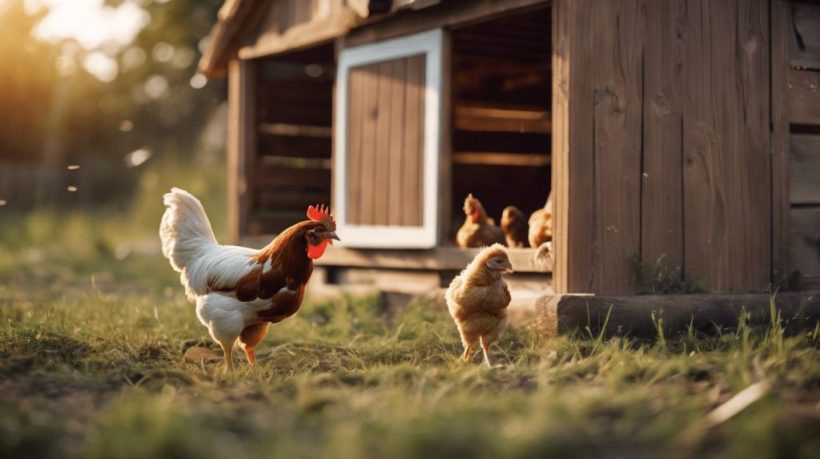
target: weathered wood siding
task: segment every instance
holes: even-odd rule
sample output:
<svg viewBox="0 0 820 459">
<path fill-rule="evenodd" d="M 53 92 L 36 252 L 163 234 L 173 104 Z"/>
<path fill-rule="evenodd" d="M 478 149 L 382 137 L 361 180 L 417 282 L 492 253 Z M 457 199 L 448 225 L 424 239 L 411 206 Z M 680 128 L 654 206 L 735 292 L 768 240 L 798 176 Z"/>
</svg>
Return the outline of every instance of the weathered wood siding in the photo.
<svg viewBox="0 0 820 459">
<path fill-rule="evenodd" d="M 423 162 L 425 56 L 419 55 L 355 67 L 350 70 L 348 80 L 347 157 L 348 163 L 348 192 L 345 196 L 349 223 L 361 225 L 422 226 L 423 181 Z"/>
<path fill-rule="evenodd" d="M 668 265 L 679 267 L 713 291 L 766 290 L 771 279 L 771 199 L 769 34 L 769 3 L 756 0 L 599 0 L 558 0 L 554 3 L 553 176 L 556 210 L 556 248 L 555 287 L 558 292 L 632 293 L 632 257 L 636 255 L 653 264 L 662 255 Z"/>
</svg>

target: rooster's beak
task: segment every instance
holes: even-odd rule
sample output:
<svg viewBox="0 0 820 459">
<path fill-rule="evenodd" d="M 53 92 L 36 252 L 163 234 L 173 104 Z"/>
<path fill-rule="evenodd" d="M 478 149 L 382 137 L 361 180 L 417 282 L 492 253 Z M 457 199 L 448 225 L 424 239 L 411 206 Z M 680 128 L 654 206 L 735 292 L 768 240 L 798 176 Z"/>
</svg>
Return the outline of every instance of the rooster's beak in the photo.
<svg viewBox="0 0 820 459">
<path fill-rule="evenodd" d="M 330 232 L 325 236 L 329 239 L 334 239 L 337 241 L 341 241 L 337 234 L 334 232 Z"/>
<path fill-rule="evenodd" d="M 504 270 L 505 274 L 510 274 L 514 273 L 514 271 L 512 267 L 511 263 L 508 263 L 505 272 Z"/>
</svg>

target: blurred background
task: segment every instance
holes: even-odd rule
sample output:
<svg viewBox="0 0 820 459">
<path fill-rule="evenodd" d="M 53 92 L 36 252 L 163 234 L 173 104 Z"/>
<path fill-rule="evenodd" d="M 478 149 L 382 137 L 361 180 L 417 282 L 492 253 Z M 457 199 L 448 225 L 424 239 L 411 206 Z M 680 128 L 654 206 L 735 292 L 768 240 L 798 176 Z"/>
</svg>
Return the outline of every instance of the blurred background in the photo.
<svg viewBox="0 0 820 459">
<path fill-rule="evenodd" d="M 161 194 L 172 185 L 186 187 L 204 199 L 218 233 L 223 232 L 225 111 L 225 81 L 210 81 L 197 71 L 197 63 L 221 0 L 0 0 L 0 215 L 0 236 L 5 244 L 37 245 L 56 238 L 70 221 L 80 234 L 93 235 L 91 244 L 117 252 L 118 246 L 105 234 L 116 233 L 116 240 L 154 238 L 162 210 Z"/>
</svg>

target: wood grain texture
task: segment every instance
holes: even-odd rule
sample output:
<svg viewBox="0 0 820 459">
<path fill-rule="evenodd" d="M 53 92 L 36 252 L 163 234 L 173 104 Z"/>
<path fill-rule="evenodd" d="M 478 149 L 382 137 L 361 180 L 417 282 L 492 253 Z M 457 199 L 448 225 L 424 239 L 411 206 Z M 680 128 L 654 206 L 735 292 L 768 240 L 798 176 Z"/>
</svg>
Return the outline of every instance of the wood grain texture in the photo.
<svg viewBox="0 0 820 459">
<path fill-rule="evenodd" d="M 776 286 L 791 272 L 789 253 L 790 193 L 790 143 L 788 101 L 788 85 L 790 58 L 789 46 L 793 31 L 791 15 L 792 3 L 788 0 L 773 0 L 771 4 L 771 40 L 771 128 L 772 226 L 772 272 L 771 279 Z"/>
<path fill-rule="evenodd" d="M 768 4 L 754 0 L 737 1 L 689 1 L 687 5 L 685 75 L 688 96 L 684 109 L 684 268 L 713 291 L 753 291 L 766 289 L 770 279 L 770 188 L 769 127 Z"/>
<path fill-rule="evenodd" d="M 348 105 L 347 112 L 348 126 L 347 165 L 348 185 L 345 198 L 346 200 L 347 218 L 352 222 L 357 222 L 361 220 L 362 185 L 362 153 L 363 137 L 362 126 L 365 116 L 364 111 L 366 84 L 366 72 L 354 68 L 350 73 L 348 79 Z"/>
<path fill-rule="evenodd" d="M 361 225 L 400 226 L 422 226 L 423 179 L 423 163 L 425 55 L 417 55 L 352 68 L 349 74 L 348 131 L 348 192 L 347 196 L 348 222 Z"/>
<path fill-rule="evenodd" d="M 594 162 L 592 135 L 592 88 L 591 71 L 593 30 L 590 26 L 591 4 L 589 0 L 556 0 L 553 4 L 552 20 L 553 40 L 553 111 L 552 130 L 553 174 L 552 179 L 555 210 L 554 243 L 555 252 L 554 285 L 556 292 L 594 292 L 594 273 L 596 245 L 595 223 L 596 205 L 593 199 L 594 177 L 590 170 Z"/>
<path fill-rule="evenodd" d="M 379 79 L 377 88 L 378 102 L 376 116 L 376 123 L 373 176 L 372 181 L 374 188 L 373 211 L 373 223 L 377 225 L 388 225 L 387 213 L 389 192 L 389 183 L 394 177 L 389 176 L 390 142 L 391 131 L 390 129 L 392 112 L 391 107 L 392 102 L 393 84 L 392 65 L 396 60 L 383 62 L 378 64 Z"/>
<path fill-rule="evenodd" d="M 793 208 L 791 212 L 791 230 L 790 253 L 794 267 L 799 272 L 798 287 L 803 288 L 815 285 L 820 278 L 820 206 L 802 208 Z"/>
<path fill-rule="evenodd" d="M 789 110 L 790 122 L 793 124 L 806 125 L 820 125 L 820 71 L 792 69 L 789 75 Z"/>
<path fill-rule="evenodd" d="M 643 130 L 641 204 L 641 242 L 640 255 L 645 262 L 654 263 L 662 258 L 668 267 L 683 267 L 683 229 L 682 136 L 682 80 L 684 44 L 681 34 L 685 12 L 683 0 L 658 1 L 644 2 L 641 27 L 644 35 L 643 110 Z"/>
<path fill-rule="evenodd" d="M 791 134 L 791 204 L 805 204 L 820 205 L 820 134 Z"/>
<path fill-rule="evenodd" d="M 228 158 L 227 162 L 228 184 L 228 204 L 229 238 L 235 242 L 249 234 L 249 219 L 251 204 L 249 185 L 254 181 L 254 166 L 257 152 L 256 143 L 257 135 L 255 115 L 255 101 L 254 92 L 256 88 L 255 63 L 250 61 L 232 60 L 229 64 L 228 99 L 228 137 L 227 142 Z"/>
<path fill-rule="evenodd" d="M 630 256 L 640 252 L 640 199 L 642 112 L 642 40 L 639 21 L 639 0 L 619 0 L 599 3 L 593 10 L 592 28 L 596 33 L 594 45 L 597 54 L 593 67 L 593 172 L 595 179 L 594 199 L 596 210 L 595 230 L 597 242 L 597 252 L 594 265 L 595 277 L 593 292 L 618 294 L 632 292 Z"/>
</svg>

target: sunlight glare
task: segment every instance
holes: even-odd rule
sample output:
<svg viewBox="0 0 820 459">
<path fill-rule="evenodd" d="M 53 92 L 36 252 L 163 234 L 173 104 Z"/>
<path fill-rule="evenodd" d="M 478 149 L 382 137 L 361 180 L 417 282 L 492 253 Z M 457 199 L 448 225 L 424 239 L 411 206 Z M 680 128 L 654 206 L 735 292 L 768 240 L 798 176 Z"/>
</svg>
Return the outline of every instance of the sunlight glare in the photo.
<svg viewBox="0 0 820 459">
<path fill-rule="evenodd" d="M 75 39 L 85 49 L 95 49 L 110 41 L 121 47 L 131 43 L 139 32 L 150 20 L 150 15 L 133 0 L 126 1 L 116 7 L 104 6 L 104 0 L 26 0 L 26 10 L 36 11 L 45 6 L 49 8 L 49 12 L 35 28 L 34 34 L 37 38 L 52 42 L 58 42 L 65 39 Z"/>
</svg>

